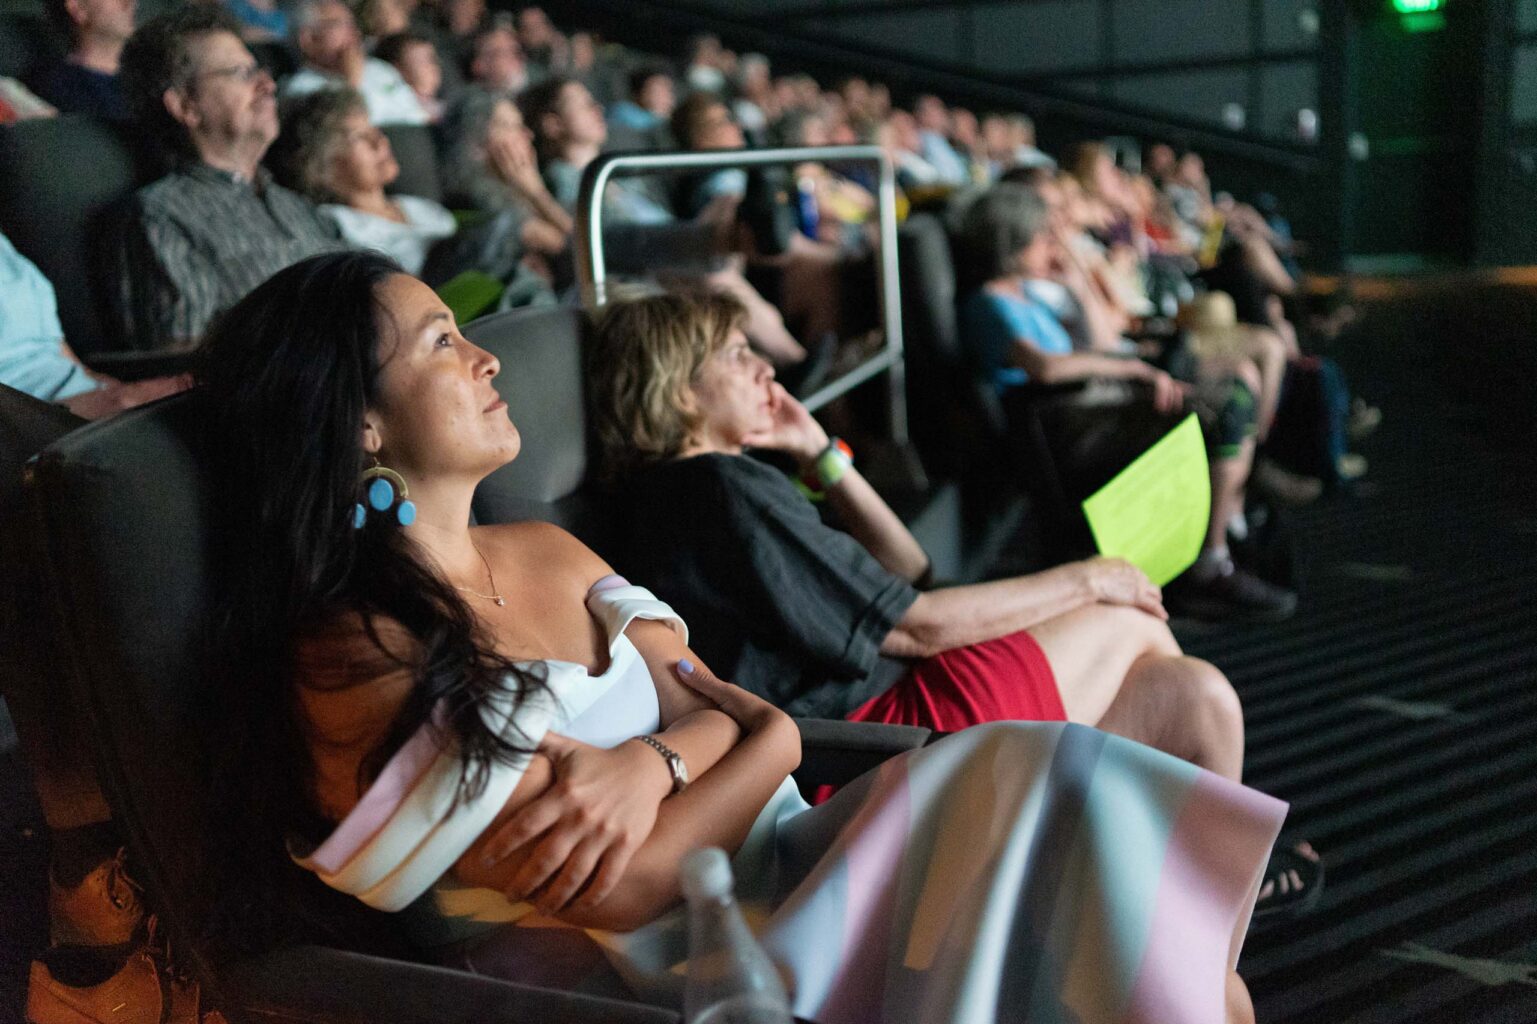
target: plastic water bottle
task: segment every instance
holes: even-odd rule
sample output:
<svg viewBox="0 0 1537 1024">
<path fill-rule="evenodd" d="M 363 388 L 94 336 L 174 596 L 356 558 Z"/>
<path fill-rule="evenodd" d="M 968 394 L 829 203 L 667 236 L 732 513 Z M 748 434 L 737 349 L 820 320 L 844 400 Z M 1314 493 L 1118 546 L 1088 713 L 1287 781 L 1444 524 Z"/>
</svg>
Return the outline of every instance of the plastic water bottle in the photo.
<svg viewBox="0 0 1537 1024">
<path fill-rule="evenodd" d="M 681 887 L 689 905 L 690 951 L 685 989 L 684 1014 L 685 1024 L 793 1024 L 786 993 L 774 965 L 749 930 L 733 897 L 733 874 L 726 854 L 719 848 L 705 848 L 688 855 L 681 867 Z"/>
</svg>

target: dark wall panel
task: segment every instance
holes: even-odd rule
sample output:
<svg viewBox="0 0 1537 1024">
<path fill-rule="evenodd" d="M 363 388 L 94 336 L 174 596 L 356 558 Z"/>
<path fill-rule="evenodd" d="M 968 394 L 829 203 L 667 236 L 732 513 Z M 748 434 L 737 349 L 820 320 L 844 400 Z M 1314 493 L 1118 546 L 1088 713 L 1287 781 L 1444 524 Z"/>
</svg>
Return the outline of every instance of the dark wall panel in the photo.
<svg viewBox="0 0 1537 1024">
<path fill-rule="evenodd" d="M 1093 66 L 1101 61 L 1101 3 L 1097 0 L 1049 0 L 1038 3 L 983 4 L 974 8 L 971 16 L 973 29 L 972 50 L 974 59 L 981 70 L 994 74 L 1022 75 Z"/>
<path fill-rule="evenodd" d="M 1537 0 L 1516 0 L 1516 21 L 1518 30 L 1524 33 L 1537 33 Z"/>
<path fill-rule="evenodd" d="M 1517 47 L 1514 53 L 1513 71 L 1510 101 L 1510 121 L 1517 125 L 1537 125 L 1537 43 Z"/>
<path fill-rule="evenodd" d="M 1249 52 L 1249 5 L 1239 0 L 1115 0 L 1113 7 L 1113 43 L 1115 60 L 1122 63 L 1138 63 L 1201 58 L 1241 56 Z"/>
<path fill-rule="evenodd" d="M 1160 113 L 1213 125 L 1221 125 L 1224 106 L 1229 103 L 1246 104 L 1249 77 L 1244 70 L 1217 70 L 1152 74 L 1121 79 L 1113 83 L 1111 96 L 1118 101 Z"/>
<path fill-rule="evenodd" d="M 1267 137 L 1280 140 L 1297 141 L 1296 112 L 1302 108 L 1319 111 L 1318 72 L 1316 63 L 1310 60 L 1266 66 L 1260 69 L 1260 108 L 1257 119 L 1251 110 L 1249 126 Z"/>
<path fill-rule="evenodd" d="M 1267 51 L 1315 49 L 1318 41 L 1316 24 L 1318 17 L 1316 0 L 1262 0 L 1262 32 L 1261 47 Z M 1312 31 L 1308 31 L 1305 22 L 1310 22 L 1314 27 Z"/>
<path fill-rule="evenodd" d="M 912 56 L 921 60 L 954 63 L 962 59 L 959 47 L 961 16 L 956 9 L 931 11 L 898 11 L 843 17 L 818 19 L 808 24 L 819 30 L 827 30 L 853 41 Z"/>
</svg>

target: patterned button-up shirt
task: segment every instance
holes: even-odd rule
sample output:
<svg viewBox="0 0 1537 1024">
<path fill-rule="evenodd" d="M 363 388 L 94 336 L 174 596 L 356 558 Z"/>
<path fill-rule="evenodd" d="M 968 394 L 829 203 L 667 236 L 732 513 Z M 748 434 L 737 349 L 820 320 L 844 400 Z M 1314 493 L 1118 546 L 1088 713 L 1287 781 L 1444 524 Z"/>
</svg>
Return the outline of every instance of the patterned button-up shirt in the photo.
<svg viewBox="0 0 1537 1024">
<path fill-rule="evenodd" d="M 306 199 L 273 183 L 264 168 L 252 182 L 200 162 L 183 166 L 137 192 L 124 236 L 120 278 L 122 311 L 130 344 L 137 349 L 184 349 L 196 345 L 214 316 L 235 303 L 274 273 L 308 256 L 345 247 L 331 224 Z"/>
</svg>

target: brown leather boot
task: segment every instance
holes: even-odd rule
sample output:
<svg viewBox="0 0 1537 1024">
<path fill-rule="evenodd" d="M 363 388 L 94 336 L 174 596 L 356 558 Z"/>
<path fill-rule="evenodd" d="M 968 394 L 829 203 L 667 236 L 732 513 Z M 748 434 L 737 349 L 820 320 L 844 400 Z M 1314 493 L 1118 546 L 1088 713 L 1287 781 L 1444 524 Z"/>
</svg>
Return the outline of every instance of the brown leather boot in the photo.
<svg viewBox="0 0 1537 1024">
<path fill-rule="evenodd" d="M 216 1011 L 201 1012 L 198 984 L 172 974 L 148 948 L 135 951 L 115 974 L 97 985 L 77 987 L 56 980 L 42 961 L 32 962 L 27 1003 L 26 1024 L 225 1024 L 225 1018 Z"/>
<path fill-rule="evenodd" d="M 53 946 L 111 947 L 126 944 L 134 938 L 144 917 L 144 911 L 139 888 L 124 871 L 126 851 L 120 848 L 114 858 L 102 862 L 77 885 L 67 889 L 58 885 L 50 873 L 49 884 L 50 939 Z"/>
</svg>

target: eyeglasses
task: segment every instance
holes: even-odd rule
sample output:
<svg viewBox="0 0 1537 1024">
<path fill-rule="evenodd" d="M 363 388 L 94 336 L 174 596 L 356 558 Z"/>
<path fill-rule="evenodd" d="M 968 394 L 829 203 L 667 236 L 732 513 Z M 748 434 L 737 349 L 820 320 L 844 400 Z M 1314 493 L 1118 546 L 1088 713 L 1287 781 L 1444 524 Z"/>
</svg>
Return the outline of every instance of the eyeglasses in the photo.
<svg viewBox="0 0 1537 1024">
<path fill-rule="evenodd" d="M 250 84 L 262 76 L 267 74 L 266 69 L 256 62 L 230 67 L 203 70 L 196 73 L 193 78 L 210 77 L 225 77 L 230 78 L 242 84 Z"/>
</svg>

